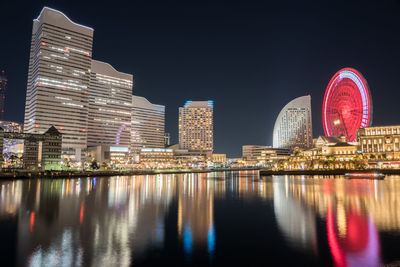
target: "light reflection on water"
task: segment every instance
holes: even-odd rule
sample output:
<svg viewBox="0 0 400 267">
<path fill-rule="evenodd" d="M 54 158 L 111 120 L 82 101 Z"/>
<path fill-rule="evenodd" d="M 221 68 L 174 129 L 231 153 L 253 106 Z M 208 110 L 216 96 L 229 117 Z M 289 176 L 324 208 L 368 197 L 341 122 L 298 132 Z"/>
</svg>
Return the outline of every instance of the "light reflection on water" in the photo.
<svg viewBox="0 0 400 267">
<path fill-rule="evenodd" d="M 284 176 L 266 177 L 260 180 L 256 171 L 200 174 L 162 175 L 98 178 L 21 180 L 0 182 L 0 222 L 2 227 L 0 245 L 5 249 L 0 256 L 7 256 L 6 265 L 32 266 L 123 266 L 170 263 L 184 264 L 219 265 L 262 262 L 266 263 L 277 262 L 286 265 L 378 266 L 382 264 L 398 262 L 400 258 L 396 251 L 400 246 L 400 176 L 387 177 L 384 181 L 364 180 L 346 180 L 340 177 L 332 178 L 296 176 Z M 258 250 L 266 250 L 270 256 L 261 255 Z"/>
</svg>

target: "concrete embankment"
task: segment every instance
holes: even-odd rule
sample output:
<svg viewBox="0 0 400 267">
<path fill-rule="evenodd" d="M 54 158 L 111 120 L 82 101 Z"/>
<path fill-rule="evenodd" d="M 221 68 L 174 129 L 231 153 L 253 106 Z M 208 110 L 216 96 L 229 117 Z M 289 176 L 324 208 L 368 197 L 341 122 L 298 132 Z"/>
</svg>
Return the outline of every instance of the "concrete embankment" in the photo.
<svg viewBox="0 0 400 267">
<path fill-rule="evenodd" d="M 114 176 L 146 175 L 167 174 L 174 174 L 197 173 L 224 172 L 227 171 L 247 171 L 258 170 L 261 168 L 226 168 L 222 169 L 193 169 L 171 170 L 131 170 L 117 171 L 113 170 L 101 171 L 24 171 L 20 170 L 11 172 L 0 172 L 0 179 L 4 180 L 11 179 L 25 179 L 48 178 L 74 178 L 91 177 Z"/>
<path fill-rule="evenodd" d="M 384 174 L 389 175 L 391 174 L 396 175 L 400 175 L 400 169 L 379 169 L 357 170 L 348 170 L 344 169 L 328 170 L 283 170 L 275 171 L 267 169 L 261 169 L 260 172 L 260 176 L 282 175 L 343 175 L 347 173 L 364 173 L 375 172 Z"/>
</svg>

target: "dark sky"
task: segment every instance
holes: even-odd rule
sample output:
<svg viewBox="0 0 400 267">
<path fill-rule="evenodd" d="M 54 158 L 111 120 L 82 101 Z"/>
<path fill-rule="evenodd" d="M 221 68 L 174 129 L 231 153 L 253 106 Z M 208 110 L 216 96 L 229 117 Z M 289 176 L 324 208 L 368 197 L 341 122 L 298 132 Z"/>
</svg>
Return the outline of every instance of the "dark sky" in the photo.
<svg viewBox="0 0 400 267">
<path fill-rule="evenodd" d="M 97 1 L 2 1 L 1 10 L 0 68 L 5 69 L 9 80 L 6 104 L 5 119 L 23 122 L 32 20 L 38 16 L 44 5 L 63 11 L 72 21 L 94 28 L 93 58 L 110 63 L 120 71 L 134 74 L 135 82 L 133 90 L 134 94 L 147 97 L 151 102 L 166 105 L 166 131 L 171 133 L 173 143 L 178 141 L 178 107 L 183 105 L 186 100 L 215 100 L 214 127 L 215 152 L 234 157 L 241 156 L 241 146 L 247 144 L 258 144 L 271 145 L 274 122 L 281 108 L 293 98 L 311 93 L 312 99 L 314 137 L 322 134 L 321 110 L 324 90 L 334 73 L 344 67 L 354 67 L 362 73 L 369 83 L 373 99 L 374 125 L 400 124 L 399 100 L 400 92 L 398 82 L 400 75 L 400 1 L 392 0 L 362 1 L 217 1 L 157 1 L 149 0 L 120 2 L 115 0 L 104 3 Z"/>
</svg>

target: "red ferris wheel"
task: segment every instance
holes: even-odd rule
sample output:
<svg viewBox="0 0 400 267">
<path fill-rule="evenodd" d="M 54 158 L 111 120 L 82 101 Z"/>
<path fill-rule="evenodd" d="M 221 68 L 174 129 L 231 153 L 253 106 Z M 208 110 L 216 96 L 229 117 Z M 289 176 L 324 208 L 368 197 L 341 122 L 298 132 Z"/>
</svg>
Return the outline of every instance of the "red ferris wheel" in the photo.
<svg viewBox="0 0 400 267">
<path fill-rule="evenodd" d="M 356 70 L 352 68 L 345 68 L 338 71 L 331 79 L 326 89 L 323 104 L 322 116 L 324 132 L 326 136 L 339 136 L 343 134 L 346 138 L 348 142 L 355 142 L 357 138 L 357 130 L 371 125 L 372 119 L 372 100 L 368 84 L 364 77 Z"/>
</svg>

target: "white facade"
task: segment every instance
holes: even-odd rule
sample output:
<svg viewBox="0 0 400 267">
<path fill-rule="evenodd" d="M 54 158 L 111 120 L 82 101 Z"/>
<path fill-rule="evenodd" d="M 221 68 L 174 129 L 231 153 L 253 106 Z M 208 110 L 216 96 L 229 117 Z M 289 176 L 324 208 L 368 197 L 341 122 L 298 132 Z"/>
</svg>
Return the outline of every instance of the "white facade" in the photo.
<svg viewBox="0 0 400 267">
<path fill-rule="evenodd" d="M 131 135 L 131 139 L 132 151 L 135 153 L 140 153 L 140 148 L 164 148 L 165 119 L 165 106 L 153 104 L 149 102 L 146 98 L 138 96 L 132 96 L 132 114 Z"/>
<path fill-rule="evenodd" d="M 187 101 L 184 106 L 179 108 L 179 145 L 180 149 L 210 153 L 213 151 L 213 101 Z"/>
<path fill-rule="evenodd" d="M 92 53 L 93 29 L 73 22 L 61 12 L 56 10 L 44 7 L 38 18 L 33 21 L 33 25 L 31 45 L 25 110 L 24 131 L 28 133 L 45 133 L 53 124 L 62 134 L 62 157 L 77 161 L 81 161 L 87 146 L 88 89 L 89 83 Z"/>
<path fill-rule="evenodd" d="M 88 137 L 88 147 L 103 145 L 112 146 L 118 146 L 130 148 L 131 138 L 131 120 L 133 75 L 116 71 L 110 64 L 94 60 L 92 60 L 89 88 L 89 94 Z"/>
<path fill-rule="evenodd" d="M 310 148 L 312 145 L 312 129 L 311 106 L 311 95 L 298 97 L 287 104 L 280 112 L 275 123 L 273 134 L 273 148 L 280 148 L 293 149 L 297 147 L 302 148 Z"/>
</svg>

